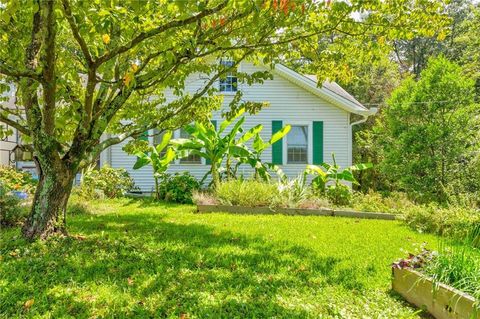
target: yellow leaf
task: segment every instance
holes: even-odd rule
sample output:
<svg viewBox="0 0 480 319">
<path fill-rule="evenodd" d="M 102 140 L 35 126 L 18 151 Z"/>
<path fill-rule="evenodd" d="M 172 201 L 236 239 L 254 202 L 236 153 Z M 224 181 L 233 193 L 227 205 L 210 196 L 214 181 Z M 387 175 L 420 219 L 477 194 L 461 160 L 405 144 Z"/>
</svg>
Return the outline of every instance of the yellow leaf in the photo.
<svg viewBox="0 0 480 319">
<path fill-rule="evenodd" d="M 134 63 L 131 65 L 131 68 L 134 73 L 135 72 L 138 70 L 138 65 Z"/>
<path fill-rule="evenodd" d="M 104 34 L 102 35 L 102 39 L 104 43 L 105 44 L 109 44 L 110 42 L 110 36 L 108 34 Z"/>
<path fill-rule="evenodd" d="M 128 87 L 130 84 L 133 78 L 133 76 L 130 72 L 126 73 L 123 79 L 124 84 Z"/>
<path fill-rule="evenodd" d="M 27 310 L 32 307 L 34 303 L 34 299 L 31 299 L 27 300 L 24 304 L 24 309 L 28 309 Z"/>
<path fill-rule="evenodd" d="M 446 36 L 446 33 L 443 31 L 442 31 L 438 34 L 437 39 L 438 41 L 442 41 L 445 40 Z"/>
</svg>

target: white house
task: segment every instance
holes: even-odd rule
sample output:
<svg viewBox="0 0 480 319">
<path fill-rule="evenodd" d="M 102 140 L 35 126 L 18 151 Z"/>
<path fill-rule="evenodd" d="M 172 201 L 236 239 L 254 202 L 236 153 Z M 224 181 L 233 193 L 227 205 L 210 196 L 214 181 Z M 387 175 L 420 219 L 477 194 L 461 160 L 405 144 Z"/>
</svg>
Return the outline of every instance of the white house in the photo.
<svg viewBox="0 0 480 319">
<path fill-rule="evenodd" d="M 288 177 L 295 177 L 305 170 L 306 164 L 319 164 L 324 161 L 331 162 L 331 153 L 335 153 L 338 164 L 344 167 L 352 164 L 352 126 L 363 121 L 369 116 L 375 113 L 375 109 L 370 110 L 366 108 L 336 83 L 326 82 L 319 88 L 315 76 L 304 76 L 282 65 L 278 65 L 272 71 L 273 79 L 260 84 L 249 85 L 238 83 L 233 73 L 218 83 L 220 94 L 225 95 L 223 107 L 227 107 L 236 90 L 242 90 L 244 101 L 268 102 L 269 106 L 263 109 L 257 115 L 246 115 L 244 128 L 248 129 L 258 124 L 263 124 L 262 138 L 267 141 L 273 133 L 284 125 L 290 124 L 292 128 L 290 132 L 281 142 L 264 152 L 262 160 L 278 164 Z M 132 170 L 136 158 L 125 153 L 122 149 L 126 142 L 114 146 L 105 151 L 101 157 L 101 165 L 107 164 L 115 168 L 125 168 L 135 180 L 136 185 L 144 192 L 150 192 L 154 188 L 151 167 L 145 167 L 139 170 Z M 191 156 L 184 159 L 178 160 L 170 166 L 168 173 L 188 171 L 198 179 L 202 179 L 209 167 L 202 158 Z M 265 71 L 265 67 L 246 62 L 239 65 L 241 72 Z M 186 89 L 195 92 L 203 82 L 198 76 L 187 83 Z M 222 119 L 220 110 L 213 114 L 212 122 L 218 126 Z M 252 170 L 246 165 L 238 170 L 246 177 L 251 176 Z M 362 120 L 352 123 L 352 114 L 362 115 Z M 153 145 L 158 138 L 152 130 L 149 140 Z M 183 129 L 174 132 L 174 137 L 184 137 Z"/>
<path fill-rule="evenodd" d="M 376 109 L 369 110 L 337 84 L 332 82 L 326 82 L 319 88 L 315 76 L 302 75 L 282 65 L 277 65 L 271 72 L 274 78 L 261 84 L 250 85 L 238 83 L 235 75 L 231 74 L 217 84 L 220 92 L 224 97 L 223 108 L 226 108 L 237 90 L 242 90 L 244 101 L 269 102 L 269 105 L 255 115 L 246 115 L 244 128 L 248 129 L 258 124 L 263 124 L 262 138 L 267 141 L 275 131 L 288 124 L 292 126 L 291 132 L 271 149 L 266 150 L 263 155 L 263 161 L 277 163 L 287 176 L 294 178 L 303 172 L 307 164 L 319 164 L 324 161 L 331 162 L 331 153 L 335 153 L 338 164 L 344 167 L 352 164 L 352 126 L 362 122 L 369 116 L 375 114 Z M 136 158 L 125 153 L 122 149 L 126 142 L 108 148 L 101 154 L 100 165 L 107 164 L 115 168 L 125 168 L 131 175 L 142 192 L 151 192 L 154 184 L 151 167 L 145 167 L 139 170 L 132 170 Z M 192 155 L 171 164 L 168 173 L 188 171 L 198 179 L 202 178 L 209 168 L 204 159 Z M 10 151 L 19 139 L 17 132 L 7 141 L 0 141 L 0 164 L 8 164 L 13 157 Z M 239 71 L 249 73 L 266 70 L 265 66 L 244 62 L 239 65 Z M 204 79 L 194 76 L 186 83 L 186 90 L 194 92 L 204 83 Z M 35 170 L 33 162 L 14 162 L 17 168 L 31 171 Z M 212 122 L 219 126 L 222 120 L 221 110 L 213 113 Z M 247 165 L 240 167 L 239 173 L 247 177 L 252 175 L 252 170 Z M 154 143 L 162 137 L 152 131 L 149 138 L 150 143 Z M 175 138 L 184 137 L 183 129 L 174 133 Z M 352 123 L 352 114 L 360 115 L 362 119 Z M 167 100 L 174 97 L 166 93 Z"/>
</svg>

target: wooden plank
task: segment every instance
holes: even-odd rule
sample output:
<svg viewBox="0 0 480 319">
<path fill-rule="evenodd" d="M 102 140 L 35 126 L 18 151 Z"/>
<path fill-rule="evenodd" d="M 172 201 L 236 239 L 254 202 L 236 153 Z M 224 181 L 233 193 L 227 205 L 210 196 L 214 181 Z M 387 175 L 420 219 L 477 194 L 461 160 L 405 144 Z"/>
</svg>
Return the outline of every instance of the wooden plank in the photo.
<svg viewBox="0 0 480 319">
<path fill-rule="evenodd" d="M 372 219 L 395 220 L 396 216 L 392 214 L 374 213 L 369 213 L 350 211 L 340 211 L 329 209 L 311 209 L 289 208 L 282 208 L 256 207 L 230 206 L 226 205 L 197 205 L 197 212 L 225 212 L 241 214 L 276 214 L 312 216 L 336 216 L 358 218 Z"/>
<path fill-rule="evenodd" d="M 392 289 L 400 294 L 409 302 L 420 308 L 425 309 L 437 319 L 471 319 L 480 318 L 480 309 L 479 304 L 475 305 L 476 301 L 473 297 L 447 285 L 443 284 L 434 284 L 432 279 L 412 269 L 401 269 L 393 268 Z"/>
</svg>

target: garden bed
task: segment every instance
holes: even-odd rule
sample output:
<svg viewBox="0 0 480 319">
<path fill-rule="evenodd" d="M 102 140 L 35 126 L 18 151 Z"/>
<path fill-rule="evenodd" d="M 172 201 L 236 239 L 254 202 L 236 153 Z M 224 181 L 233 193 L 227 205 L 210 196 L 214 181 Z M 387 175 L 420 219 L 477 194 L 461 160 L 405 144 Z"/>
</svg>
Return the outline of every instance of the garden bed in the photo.
<svg viewBox="0 0 480 319">
<path fill-rule="evenodd" d="M 227 205 L 197 205 L 197 212 L 201 213 L 222 212 L 226 212 L 236 214 L 273 214 L 296 215 L 328 216 L 351 217 L 355 218 L 372 219 L 395 220 L 399 218 L 397 215 L 384 213 L 361 212 L 345 210 L 323 209 L 312 209 L 290 208 L 281 208 L 259 207 L 231 206 Z"/>
<path fill-rule="evenodd" d="M 420 308 L 425 309 L 436 318 L 447 319 L 453 318 L 460 319 L 480 318 L 480 308 L 476 299 L 469 295 L 447 285 L 440 283 L 436 283 L 430 278 L 413 269 L 405 268 L 393 268 L 392 289 L 400 294 L 409 302 Z"/>
</svg>

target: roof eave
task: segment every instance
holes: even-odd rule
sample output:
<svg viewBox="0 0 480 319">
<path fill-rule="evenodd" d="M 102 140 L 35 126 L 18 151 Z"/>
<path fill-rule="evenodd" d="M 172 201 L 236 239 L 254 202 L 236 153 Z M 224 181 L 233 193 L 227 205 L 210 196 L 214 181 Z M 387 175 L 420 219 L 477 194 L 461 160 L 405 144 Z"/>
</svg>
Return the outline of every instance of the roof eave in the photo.
<svg viewBox="0 0 480 319">
<path fill-rule="evenodd" d="M 322 98 L 326 100 L 336 106 L 348 112 L 364 116 L 368 116 L 376 114 L 376 109 L 368 109 L 362 106 L 357 105 L 343 97 L 328 90 L 323 88 L 317 87 L 316 83 L 310 79 L 292 70 L 287 67 L 280 64 L 276 64 L 274 70 L 272 71 L 284 77 L 288 80 L 295 83 L 313 94 Z"/>
</svg>

